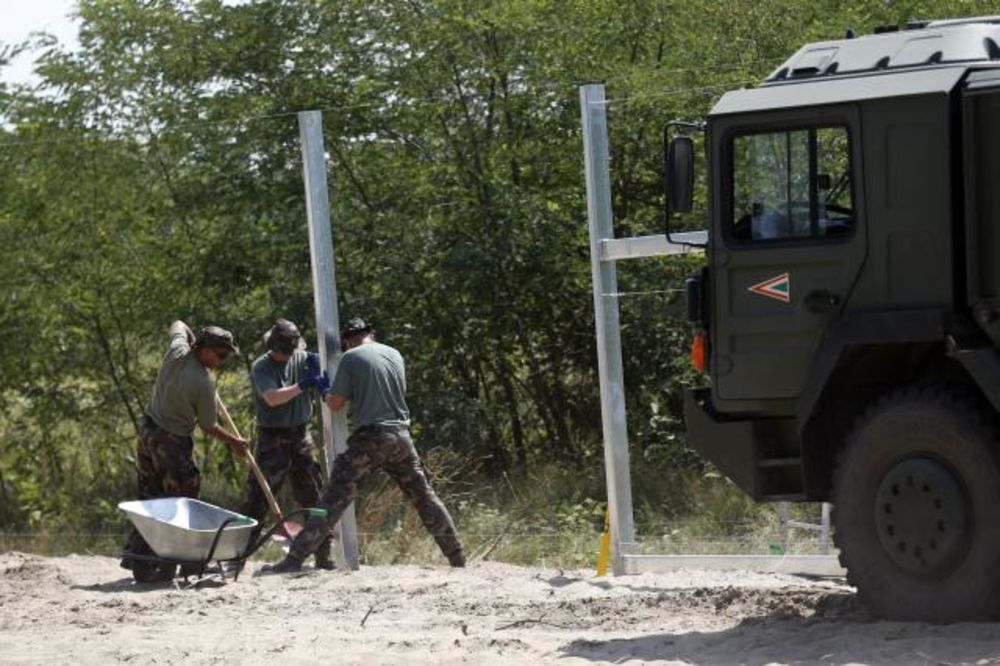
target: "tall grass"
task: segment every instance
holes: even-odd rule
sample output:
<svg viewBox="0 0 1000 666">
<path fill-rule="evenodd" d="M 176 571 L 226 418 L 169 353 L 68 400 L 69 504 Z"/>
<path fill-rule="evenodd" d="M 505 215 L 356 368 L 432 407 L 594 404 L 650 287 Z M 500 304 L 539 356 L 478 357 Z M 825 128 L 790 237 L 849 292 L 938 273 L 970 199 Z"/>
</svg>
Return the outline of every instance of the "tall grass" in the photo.
<svg viewBox="0 0 1000 666">
<path fill-rule="evenodd" d="M 470 560 L 496 560 L 519 564 L 571 568 L 594 567 L 605 519 L 606 499 L 603 471 L 600 467 L 578 469 L 550 466 L 488 482 L 474 461 L 463 459 L 451 451 L 440 449 L 428 452 L 424 458 L 435 487 L 455 519 Z M 636 470 L 633 477 L 633 498 L 637 539 L 635 552 L 674 554 L 732 553 L 768 554 L 787 548 L 800 553 L 815 550 L 811 534 L 793 531 L 783 544 L 774 506 L 756 504 L 719 474 L 691 469 Z M 386 476 L 375 476 L 356 503 L 360 557 L 363 564 L 416 563 L 443 563 L 443 556 L 398 488 Z M 0 532 L 0 552 L 15 550 L 54 555 L 77 553 L 113 555 L 118 552 L 130 525 L 115 507 L 118 500 L 129 498 L 129 491 L 118 489 L 115 497 L 78 498 L 98 515 L 78 524 L 40 525 L 17 532 Z M 238 502 L 240 492 L 232 481 L 217 475 L 205 477 L 202 499 L 230 508 Z M 811 505 L 793 506 L 793 518 L 816 521 L 819 509 Z M 276 546 L 267 545 L 254 557 L 275 560 L 282 554 Z M 282 497 L 283 506 L 292 506 L 290 498 Z"/>
<path fill-rule="evenodd" d="M 470 559 L 489 559 L 521 564 L 562 567 L 593 567 L 596 563 L 600 536 L 605 524 L 606 496 L 602 469 L 578 470 L 550 466 L 490 485 L 468 489 L 468 483 L 440 473 L 442 495 L 453 512 Z M 760 554 L 815 551 L 815 537 L 807 532 L 780 533 L 774 505 L 758 505 L 718 473 L 686 469 L 637 472 L 632 481 L 637 542 L 634 551 L 641 553 L 684 554 Z M 424 531 L 414 511 L 408 509 L 392 484 L 382 484 L 360 504 L 361 556 L 367 564 L 440 561 L 435 544 Z M 791 507 L 792 519 L 818 522 L 819 505 L 798 505 Z M 430 458 L 436 470 L 441 461 Z"/>
</svg>

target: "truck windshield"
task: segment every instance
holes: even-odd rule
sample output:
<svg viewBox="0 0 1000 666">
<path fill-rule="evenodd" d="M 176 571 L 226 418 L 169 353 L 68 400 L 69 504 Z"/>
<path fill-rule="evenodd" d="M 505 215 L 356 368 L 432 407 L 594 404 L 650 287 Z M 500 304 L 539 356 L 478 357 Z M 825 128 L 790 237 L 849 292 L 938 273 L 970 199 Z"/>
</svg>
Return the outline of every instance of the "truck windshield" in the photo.
<svg viewBox="0 0 1000 666">
<path fill-rule="evenodd" d="M 849 234 L 853 225 L 853 210 L 848 131 L 843 127 L 820 127 L 788 131 L 739 135 L 732 140 L 732 238 L 745 242 L 840 237 Z"/>
</svg>

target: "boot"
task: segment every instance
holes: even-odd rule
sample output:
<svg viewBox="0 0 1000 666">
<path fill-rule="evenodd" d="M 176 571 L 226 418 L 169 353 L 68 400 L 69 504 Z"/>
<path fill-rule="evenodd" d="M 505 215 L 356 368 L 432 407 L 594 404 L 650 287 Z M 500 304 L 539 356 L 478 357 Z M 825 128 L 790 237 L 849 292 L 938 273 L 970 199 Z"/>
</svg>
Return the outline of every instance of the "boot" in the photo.
<svg viewBox="0 0 1000 666">
<path fill-rule="evenodd" d="M 280 574 L 295 573 L 301 571 L 302 565 L 301 561 L 289 554 L 282 560 L 274 564 L 269 564 L 262 567 L 259 572 L 260 575 Z"/>
<path fill-rule="evenodd" d="M 318 547 L 314 554 L 315 566 L 317 569 L 328 570 L 334 570 L 336 567 L 334 562 L 331 558 L 331 537 L 327 537 Z"/>
<path fill-rule="evenodd" d="M 334 561 L 329 558 L 323 559 L 317 556 L 315 559 L 315 568 L 323 570 L 331 571 L 336 569 L 336 565 Z"/>
</svg>

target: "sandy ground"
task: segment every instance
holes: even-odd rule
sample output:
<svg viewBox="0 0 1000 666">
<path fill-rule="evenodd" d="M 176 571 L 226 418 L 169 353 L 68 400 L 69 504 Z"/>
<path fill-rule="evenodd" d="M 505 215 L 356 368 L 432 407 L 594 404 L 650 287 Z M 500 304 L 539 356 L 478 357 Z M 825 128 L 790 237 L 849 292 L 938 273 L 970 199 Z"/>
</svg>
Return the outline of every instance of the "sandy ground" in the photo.
<svg viewBox="0 0 1000 666">
<path fill-rule="evenodd" d="M 0 555 L 0 664 L 39 663 L 232 663 L 288 665 L 320 662 L 342 664 L 415 663 L 551 663 L 848 664 L 1000 664 L 1000 624 L 935 625 L 872 621 L 843 581 L 743 572 L 689 571 L 600 579 L 590 571 L 565 571 L 479 562 L 462 571 L 440 566 L 365 567 L 354 573 L 309 570 L 290 576 L 253 576 L 260 564 L 252 563 L 237 582 L 207 584 L 190 590 L 176 584 L 134 585 L 112 558 L 88 556 L 54 558 L 8 553 Z"/>
</svg>

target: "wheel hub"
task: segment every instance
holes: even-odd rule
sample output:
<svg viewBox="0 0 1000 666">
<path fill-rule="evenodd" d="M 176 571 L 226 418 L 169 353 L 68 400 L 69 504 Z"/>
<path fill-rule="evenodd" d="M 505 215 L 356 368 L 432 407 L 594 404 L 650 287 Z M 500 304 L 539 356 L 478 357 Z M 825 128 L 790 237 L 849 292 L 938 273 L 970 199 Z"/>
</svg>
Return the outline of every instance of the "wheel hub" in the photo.
<svg viewBox="0 0 1000 666">
<path fill-rule="evenodd" d="M 938 462 L 925 458 L 913 458 L 898 463 L 889 470 L 883 479 L 876 496 L 875 517 L 879 539 L 889 558 L 900 568 L 913 574 L 928 576 L 939 574 L 959 561 L 967 549 L 967 533 L 971 508 L 960 484 L 953 473 Z"/>
</svg>

